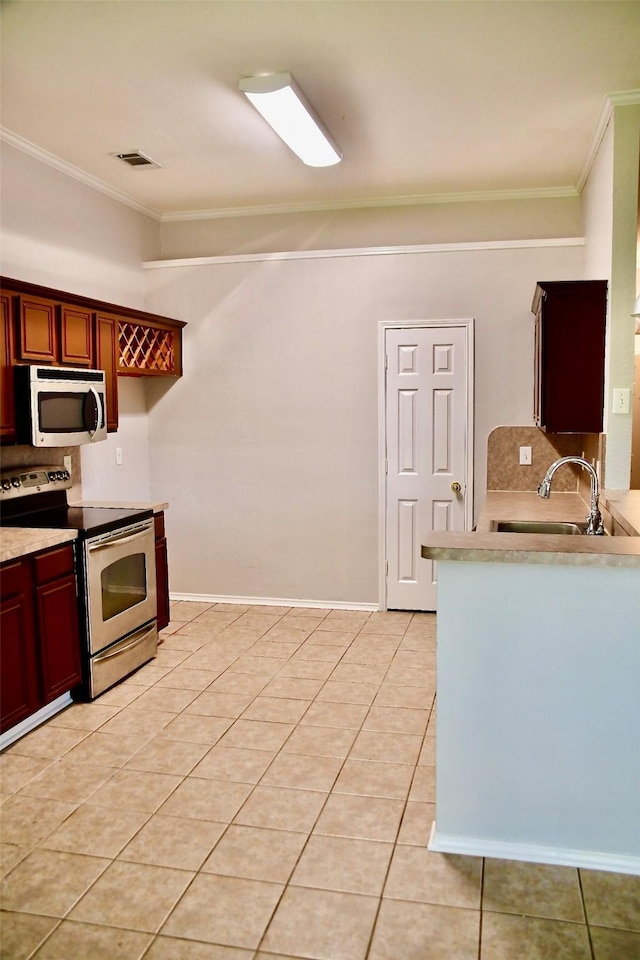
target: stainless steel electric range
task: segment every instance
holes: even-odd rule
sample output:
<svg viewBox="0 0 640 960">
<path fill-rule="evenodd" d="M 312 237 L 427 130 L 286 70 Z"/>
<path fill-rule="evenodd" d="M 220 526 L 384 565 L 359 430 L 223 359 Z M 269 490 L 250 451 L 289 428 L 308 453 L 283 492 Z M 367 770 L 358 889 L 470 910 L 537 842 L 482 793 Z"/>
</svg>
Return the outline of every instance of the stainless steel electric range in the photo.
<svg viewBox="0 0 640 960">
<path fill-rule="evenodd" d="M 147 509 L 72 506 L 67 501 L 67 491 L 73 484 L 68 471 L 56 465 L 11 470 L 0 474 L 0 501 L 3 526 L 71 530 L 77 531 L 76 558 L 81 634 L 83 641 L 83 683 L 81 697 L 93 699 L 154 656 L 157 650 L 157 607 L 153 510 Z"/>
</svg>

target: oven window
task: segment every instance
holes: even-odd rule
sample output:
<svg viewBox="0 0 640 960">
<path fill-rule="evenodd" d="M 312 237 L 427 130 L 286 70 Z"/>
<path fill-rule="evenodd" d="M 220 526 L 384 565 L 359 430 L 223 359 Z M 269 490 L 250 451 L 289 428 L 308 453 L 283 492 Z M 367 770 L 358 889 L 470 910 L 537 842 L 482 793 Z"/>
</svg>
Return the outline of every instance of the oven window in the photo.
<svg viewBox="0 0 640 960">
<path fill-rule="evenodd" d="M 83 410 L 86 394 L 69 392 L 42 392 L 38 394 L 39 414 L 39 429 L 44 433 L 66 433 L 82 431 L 86 429 L 83 417 Z"/>
<path fill-rule="evenodd" d="M 132 607 L 146 599 L 147 592 L 146 559 L 144 553 L 135 553 L 113 562 L 101 572 L 102 614 L 102 620 L 106 621 Z"/>
</svg>

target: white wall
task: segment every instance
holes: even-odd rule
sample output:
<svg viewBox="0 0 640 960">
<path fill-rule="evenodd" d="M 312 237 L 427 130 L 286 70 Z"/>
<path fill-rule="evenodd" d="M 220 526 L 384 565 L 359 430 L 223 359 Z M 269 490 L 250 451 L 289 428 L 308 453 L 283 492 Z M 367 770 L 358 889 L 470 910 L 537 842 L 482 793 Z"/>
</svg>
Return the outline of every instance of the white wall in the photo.
<svg viewBox="0 0 640 960">
<path fill-rule="evenodd" d="M 258 215 L 163 221 L 161 252 L 163 259 L 205 257 L 216 255 L 328 249 L 451 242 L 532 239 L 581 236 L 580 202 L 577 195 L 573 197 L 434 203 L 400 206 L 388 206 L 295 213 L 268 212 Z"/>
<path fill-rule="evenodd" d="M 581 234 L 585 239 L 585 264 L 584 279 L 610 279 L 613 235 L 613 150 L 614 142 L 612 114 L 592 164 L 590 172 L 582 193 L 582 225 Z"/>
<path fill-rule="evenodd" d="M 81 446 L 83 499 L 106 501 L 121 500 L 145 502 L 150 500 L 149 462 L 150 458 L 146 391 L 144 381 L 140 379 L 118 377 L 118 390 L 120 411 L 118 432 L 109 434 L 106 441 L 90 446 Z M 116 452 L 119 448 L 121 452 L 121 465 L 116 465 Z"/>
<path fill-rule="evenodd" d="M 532 424 L 533 322 L 530 308 L 536 281 L 582 277 L 583 249 L 579 246 L 532 247 L 521 249 L 490 249 L 227 263 L 148 270 L 148 309 L 184 319 L 184 378 L 169 390 L 158 386 L 149 414 L 152 498 L 171 501 L 168 516 L 172 592 L 375 604 L 378 600 L 377 325 L 380 320 L 476 318 L 476 489 L 478 502 L 485 490 L 486 439 L 497 424 Z"/>
<path fill-rule="evenodd" d="M 618 388 L 633 389 L 634 322 L 631 316 L 635 293 L 638 193 L 638 164 L 640 137 L 640 105 L 614 106 L 611 119 L 604 135 L 583 192 L 583 231 L 585 239 L 585 279 L 608 279 L 609 285 L 605 390 L 605 486 L 616 489 L 627 489 L 629 485 L 631 449 L 632 415 L 611 414 L 612 390 Z"/>
<path fill-rule="evenodd" d="M 143 261 L 159 254 L 159 224 L 145 216 L 12 147 L 2 143 L 1 166 L 2 220 L 1 272 L 5 276 L 140 309 L 144 308 L 144 286 Z M 118 433 L 103 443 L 82 449 L 83 495 L 89 499 L 149 499 L 148 452 L 145 393 L 141 382 L 131 381 L 120 387 L 120 421 Z M 115 467 L 115 446 L 122 446 L 125 453 L 123 467 Z"/>
<path fill-rule="evenodd" d="M 144 309 L 144 280 L 141 263 L 159 253 L 159 224 L 147 217 L 15 148 L 0 142 L 0 183 L 2 207 L 2 275 L 140 309 Z"/>
<path fill-rule="evenodd" d="M 439 564 L 438 657 L 437 824 L 430 848 L 436 850 L 640 873 L 640 850 L 638 734 L 640 719 L 637 679 L 640 670 L 638 568 L 622 567 L 446 561 Z"/>
</svg>

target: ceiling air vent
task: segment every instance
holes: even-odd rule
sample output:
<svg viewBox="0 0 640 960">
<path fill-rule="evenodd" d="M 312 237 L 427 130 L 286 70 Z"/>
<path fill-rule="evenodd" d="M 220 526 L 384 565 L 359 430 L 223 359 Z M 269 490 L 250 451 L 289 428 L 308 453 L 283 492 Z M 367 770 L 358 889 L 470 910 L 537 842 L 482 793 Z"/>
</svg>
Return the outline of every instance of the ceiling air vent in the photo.
<svg viewBox="0 0 640 960">
<path fill-rule="evenodd" d="M 128 151 L 130 152 L 118 153 L 113 155 L 132 167 L 147 167 L 160 168 L 161 165 L 144 154 L 139 151 Z"/>
</svg>

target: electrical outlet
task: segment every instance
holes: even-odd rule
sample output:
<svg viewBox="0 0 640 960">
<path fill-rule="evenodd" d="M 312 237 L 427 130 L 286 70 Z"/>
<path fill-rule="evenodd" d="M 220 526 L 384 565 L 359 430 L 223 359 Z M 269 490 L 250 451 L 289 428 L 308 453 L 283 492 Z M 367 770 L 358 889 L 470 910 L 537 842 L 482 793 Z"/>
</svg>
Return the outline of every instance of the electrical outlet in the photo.
<svg viewBox="0 0 640 960">
<path fill-rule="evenodd" d="M 121 447 L 116 447 L 115 454 L 115 459 L 116 465 L 122 465 L 123 461 L 123 451 Z"/>
<path fill-rule="evenodd" d="M 531 465 L 532 461 L 532 448 L 529 446 L 521 446 L 519 449 L 519 461 L 520 465 Z"/>
<path fill-rule="evenodd" d="M 614 388 L 612 394 L 613 398 L 612 407 L 612 414 L 628 414 L 630 411 L 630 390 L 627 388 Z"/>
</svg>

